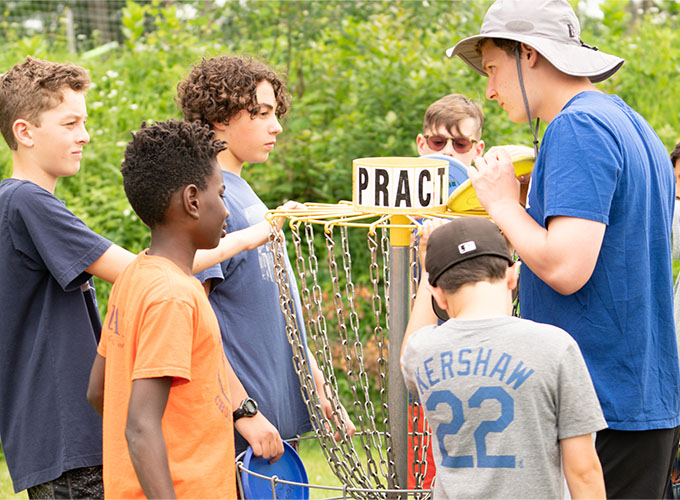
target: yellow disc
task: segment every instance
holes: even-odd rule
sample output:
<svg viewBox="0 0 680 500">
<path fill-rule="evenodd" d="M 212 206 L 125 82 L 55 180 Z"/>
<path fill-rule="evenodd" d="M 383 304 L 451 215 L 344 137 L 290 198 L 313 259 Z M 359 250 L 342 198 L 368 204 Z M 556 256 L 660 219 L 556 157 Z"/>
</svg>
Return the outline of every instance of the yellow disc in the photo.
<svg viewBox="0 0 680 500">
<path fill-rule="evenodd" d="M 479 201 L 470 180 L 468 179 L 458 186 L 450 196 L 447 203 L 447 210 L 455 212 L 477 213 L 480 215 L 486 215 L 486 212 Z M 530 153 L 526 152 L 513 157 L 511 152 L 511 156 L 516 176 L 528 175 L 533 169 L 535 158 L 533 151 Z"/>
</svg>

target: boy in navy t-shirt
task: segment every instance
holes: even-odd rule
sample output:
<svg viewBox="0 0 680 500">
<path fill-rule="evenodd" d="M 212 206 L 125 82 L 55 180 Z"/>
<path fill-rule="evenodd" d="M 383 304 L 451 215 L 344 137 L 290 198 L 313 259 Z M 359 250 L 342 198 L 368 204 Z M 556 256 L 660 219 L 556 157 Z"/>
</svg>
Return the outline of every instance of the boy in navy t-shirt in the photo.
<svg viewBox="0 0 680 500">
<path fill-rule="evenodd" d="M 101 328 L 91 276 L 95 275 L 112 282 L 132 257 L 130 253 L 93 232 L 53 194 L 58 177 L 74 175 L 79 170 L 83 147 L 90 141 L 85 126 L 86 116 L 85 93 L 89 84 L 88 72 L 76 65 L 45 62 L 30 57 L 0 77 L 0 129 L 12 152 L 13 166 L 11 178 L 4 179 L 0 185 L 0 301 L 3 319 L 0 325 L 0 437 L 15 491 L 28 489 L 29 497 L 101 497 L 101 420 L 88 404 L 85 395 L 90 367 L 96 353 L 97 339 Z"/>
</svg>

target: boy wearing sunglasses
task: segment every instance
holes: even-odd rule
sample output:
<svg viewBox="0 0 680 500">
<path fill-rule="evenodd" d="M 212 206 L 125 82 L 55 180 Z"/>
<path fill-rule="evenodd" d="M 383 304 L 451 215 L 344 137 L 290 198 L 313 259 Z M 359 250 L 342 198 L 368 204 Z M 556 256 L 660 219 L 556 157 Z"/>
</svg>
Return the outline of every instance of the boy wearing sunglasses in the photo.
<svg viewBox="0 0 680 500">
<path fill-rule="evenodd" d="M 466 166 L 470 166 L 473 159 L 484 154 L 484 142 L 481 138 L 484 117 L 480 105 L 461 94 L 451 94 L 441 98 L 430 105 L 426 111 L 424 119 L 423 132 L 417 136 L 416 142 L 419 155 L 439 154 L 452 157 L 458 160 Z"/>
</svg>

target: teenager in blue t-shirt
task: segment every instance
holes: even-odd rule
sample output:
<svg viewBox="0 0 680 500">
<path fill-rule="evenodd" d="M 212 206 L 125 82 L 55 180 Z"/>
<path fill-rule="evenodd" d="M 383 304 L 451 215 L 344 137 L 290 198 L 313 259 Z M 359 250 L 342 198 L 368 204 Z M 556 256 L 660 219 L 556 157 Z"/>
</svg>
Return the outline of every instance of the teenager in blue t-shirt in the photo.
<svg viewBox="0 0 680 500">
<path fill-rule="evenodd" d="M 680 374 L 673 320 L 670 242 L 674 192 L 673 173 L 664 146 L 646 121 L 616 96 L 602 94 L 593 84 L 614 75 L 624 61 L 581 42 L 578 19 L 566 0 L 499 0 L 487 11 L 480 35 L 467 38 L 450 50 L 488 78 L 487 98 L 497 100 L 513 122 L 524 122 L 534 117 L 548 123 L 533 173 L 526 210 L 518 201 L 519 186 L 506 152 L 493 148 L 468 171 L 480 201 L 517 250 L 524 264 L 520 282 L 520 309 L 523 317 L 563 328 L 577 340 L 589 368 L 609 429 L 598 432 L 596 445 L 603 468 L 608 498 L 661 498 L 664 494 L 680 431 Z"/>
<path fill-rule="evenodd" d="M 290 439 L 312 429 L 292 357 L 292 350 L 287 337 L 285 319 L 279 305 L 279 291 L 275 276 L 273 255 L 268 245 L 244 252 L 198 275 L 205 286 L 219 322 L 226 354 L 243 389 L 235 392 L 235 404 L 242 403 L 244 410 L 237 413 L 235 446 L 237 455 L 251 445 L 255 454 L 267 458 L 279 456 L 284 449 L 280 439 Z M 266 161 L 282 129 L 278 119 L 288 111 L 288 99 L 283 81 L 274 71 L 259 61 L 235 56 L 222 56 L 203 60 L 178 86 L 178 99 L 186 120 L 199 120 L 213 128 L 217 138 L 227 142 L 227 149 L 217 155 L 226 188 L 224 199 L 230 214 L 227 226 L 227 232 L 269 223 L 263 218 L 267 208 L 242 175 L 244 163 L 260 163 Z M 334 411 L 323 390 L 324 377 L 313 356 L 309 355 L 308 360 L 325 416 L 332 420 Z M 302 318 L 299 298 L 289 261 L 285 256 L 298 318 Z M 342 407 L 339 421 L 350 436 L 356 430 Z M 259 406 L 255 412 L 245 410 L 248 406 L 253 407 L 251 399 Z M 291 210 L 300 205 L 289 201 L 285 206 Z M 244 400 L 236 398 L 242 393 Z"/>
</svg>

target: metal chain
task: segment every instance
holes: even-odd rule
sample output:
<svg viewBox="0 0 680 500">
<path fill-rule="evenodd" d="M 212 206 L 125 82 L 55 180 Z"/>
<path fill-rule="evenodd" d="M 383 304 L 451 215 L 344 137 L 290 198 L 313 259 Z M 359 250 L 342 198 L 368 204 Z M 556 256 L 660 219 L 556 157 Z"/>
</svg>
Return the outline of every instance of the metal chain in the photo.
<svg viewBox="0 0 680 500">
<path fill-rule="evenodd" d="M 350 309 L 350 325 L 354 336 L 353 347 L 356 362 L 359 367 L 359 374 L 358 381 L 362 389 L 364 400 L 364 412 L 371 425 L 371 440 L 377 453 L 382 476 L 386 477 L 388 468 L 387 461 L 383 455 L 383 447 L 382 436 L 376 428 L 375 421 L 375 410 L 370 396 L 369 389 L 370 385 L 364 362 L 364 353 L 362 344 L 359 333 L 359 318 L 356 312 L 354 302 L 354 285 L 352 280 L 351 267 L 351 258 L 349 246 L 349 239 L 347 233 L 347 227 L 340 227 L 343 256 L 343 267 L 345 272 L 346 286 L 346 299 Z M 369 448 L 365 448 L 367 457 L 367 461 L 370 471 L 375 470 L 376 466 L 373 456 Z"/>
<path fill-rule="evenodd" d="M 283 239 L 280 235 L 272 240 L 272 248 L 275 254 L 275 273 L 282 297 L 280 304 L 288 326 L 286 331 L 294 353 L 293 359 L 300 381 L 303 398 L 307 406 L 316 436 L 333 471 L 346 485 L 365 489 L 364 498 L 375 498 L 376 487 L 384 488 L 380 483 L 380 477 L 375 473 L 376 485 L 372 484 L 348 436 L 342 419 L 336 379 L 333 374 L 333 366 L 328 339 L 325 330 L 325 321 L 317 321 L 323 315 L 320 289 L 318 285 L 316 259 L 314 252 L 312 228 L 307 226 L 307 241 L 310 253 L 310 273 L 313 277 L 312 293 L 310 291 L 305 277 L 301 275 L 301 297 L 307 325 L 316 346 L 315 354 L 318 359 L 323 359 L 322 365 L 326 376 L 323 391 L 333 407 L 331 420 L 325 418 L 314 382 L 307 366 L 306 352 L 300 339 L 300 331 L 295 315 L 295 304 L 291 296 L 284 258 Z M 301 249 L 301 240 L 297 228 L 293 225 L 293 239 L 296 251 L 296 262 L 298 273 L 305 274 L 304 258 Z M 360 439 L 371 436 L 370 429 L 364 429 L 358 433 Z M 340 429 L 341 441 L 337 444 L 333 438 L 333 432 Z"/>
<path fill-rule="evenodd" d="M 376 485 L 382 485 L 381 477 L 379 476 L 376 464 L 372 457 L 371 448 L 380 449 L 379 444 L 375 440 L 375 422 L 373 417 L 367 409 L 371 407 L 370 400 L 367 393 L 362 393 L 363 398 L 360 399 L 356 384 L 360 384 L 359 375 L 352 356 L 346 321 L 346 316 L 343 306 L 338 269 L 335 253 L 335 243 L 332 226 L 325 232 L 329 271 L 333 294 L 333 302 L 338 322 L 338 331 L 343 349 L 344 357 L 347 367 L 347 376 L 354 401 L 354 407 L 355 415 L 359 415 L 360 439 L 363 448 L 366 453 L 368 473 Z"/>
<path fill-rule="evenodd" d="M 314 354 L 325 377 L 323 389 L 324 394 L 331 403 L 333 408 L 333 418 L 335 422 L 341 421 L 338 385 L 333 368 L 332 357 L 322 305 L 322 292 L 318 282 L 318 263 L 314 250 L 314 236 L 312 224 L 305 224 L 305 233 L 309 259 L 309 273 L 313 280 L 312 290 L 310 294 L 305 276 L 301 276 L 302 287 L 301 296 L 308 327 L 314 341 L 315 349 Z M 341 433 L 340 443 L 335 442 L 330 421 L 325 420 L 324 424 L 314 424 L 315 433 L 329 464 L 338 478 L 342 478 L 344 483 L 365 488 L 370 486 L 365 479 L 366 475 L 351 442 L 348 438 L 346 431 Z M 299 232 L 299 226 L 293 225 L 293 236 L 295 244 L 296 258 L 298 273 L 304 273 L 304 260 Z M 315 413 L 307 402 L 311 414 Z M 307 387 L 310 392 L 314 391 L 314 387 Z M 328 428 L 328 432 L 323 431 Z"/>
<path fill-rule="evenodd" d="M 389 430 L 387 341 L 386 336 L 389 326 L 390 252 L 388 228 L 380 228 L 381 234 L 369 231 L 367 240 L 370 256 L 371 301 L 373 333 L 378 349 L 377 364 L 381 430 L 377 424 L 378 419 L 369 391 L 369 380 L 364 359 L 365 350 L 360 338 L 361 317 L 357 311 L 349 235 L 345 225 L 336 232 L 331 225 L 324 232 L 332 296 L 332 305 L 337 321 L 338 337 L 347 371 L 347 380 L 353 399 L 350 413 L 357 427 L 357 437 L 366 459 L 363 463 L 343 423 L 339 391 L 339 382 L 335 374 L 322 288 L 319 284 L 319 265 L 315 249 L 313 224 L 296 222 L 290 225 L 295 251 L 295 269 L 298 279 L 300 302 L 303 318 L 298 317 L 283 234 L 280 230 L 274 233 L 269 245 L 274 259 L 274 270 L 280 293 L 279 305 L 286 321 L 286 332 L 293 354 L 293 361 L 301 386 L 302 397 L 307 407 L 316 437 L 333 472 L 348 487 L 363 490 L 352 494 L 359 498 L 387 498 L 379 492 L 395 482 L 397 475 L 391 436 Z M 429 428 L 412 436 L 416 459 L 413 471 L 419 488 L 426 472 L 424 459 L 430 439 Z M 309 366 L 309 355 L 313 355 L 325 377 L 322 391 L 332 408 L 330 420 L 324 413 L 319 392 Z M 339 270 L 336 254 L 335 233 L 339 233 L 343 269 Z M 412 249 L 412 260 L 417 261 L 417 249 Z M 333 436 L 336 431 L 341 435 L 337 443 Z M 304 237 L 300 231 L 300 224 L 304 225 Z M 415 266 L 411 264 L 416 284 Z M 303 320 L 309 342 L 305 339 Z M 424 495 L 416 492 L 416 499 Z"/>
<path fill-rule="evenodd" d="M 375 234 L 368 233 L 367 238 L 371 255 L 371 280 L 373 288 L 373 308 L 376 324 L 374 333 L 379 346 L 379 393 L 383 419 L 382 422 L 384 427 L 388 450 L 389 484 L 397 484 L 397 473 L 394 452 L 392 446 L 392 437 L 390 432 L 388 386 L 388 343 L 385 336 L 385 332 L 389 332 L 389 304 L 390 248 L 387 228 L 382 228 L 381 232 L 380 253 L 382 257 L 382 271 L 383 291 L 381 295 L 379 283 L 380 279 L 378 259 L 378 244 Z M 384 319 L 385 329 L 381 327 L 381 297 L 384 297 Z"/>
</svg>

